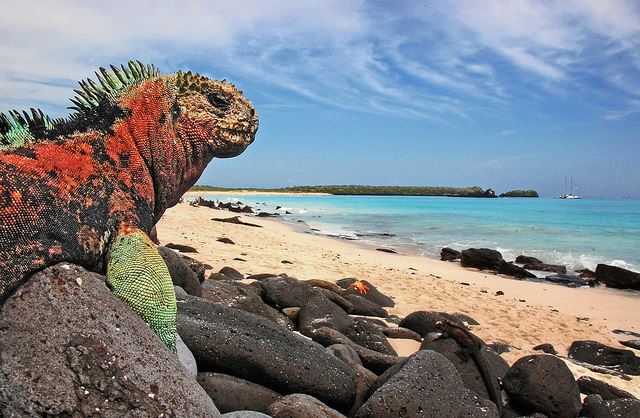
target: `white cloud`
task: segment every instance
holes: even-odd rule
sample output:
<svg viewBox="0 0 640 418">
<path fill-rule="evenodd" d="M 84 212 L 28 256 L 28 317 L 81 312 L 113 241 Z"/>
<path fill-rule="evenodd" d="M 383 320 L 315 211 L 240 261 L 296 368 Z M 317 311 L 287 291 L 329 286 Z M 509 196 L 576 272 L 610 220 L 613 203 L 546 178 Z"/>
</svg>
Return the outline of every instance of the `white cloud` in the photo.
<svg viewBox="0 0 640 418">
<path fill-rule="evenodd" d="M 540 85 L 552 96 L 564 88 L 571 92 L 586 77 L 596 77 L 617 88 L 624 102 L 638 98 L 636 91 L 622 87 L 637 85 L 640 78 L 640 11 L 631 1 L 574 0 L 561 2 L 542 2 L 530 0 L 435 3 L 422 8 L 410 1 L 385 9 L 383 4 L 361 1 L 245 1 L 125 2 L 85 2 L 66 0 L 54 2 L 7 2 L 0 17 L 0 57 L 0 106 L 7 107 L 41 104 L 61 115 L 76 80 L 90 76 L 97 66 L 122 62 L 132 57 L 154 63 L 166 71 L 194 65 L 213 76 L 230 76 L 289 90 L 315 103 L 342 108 L 414 118 L 470 118 L 475 113 L 501 112 L 514 98 L 529 90 L 528 94 L 538 94 Z M 522 72 L 504 71 L 504 61 Z M 513 84 L 514 78 L 534 88 L 528 89 Z"/>
</svg>

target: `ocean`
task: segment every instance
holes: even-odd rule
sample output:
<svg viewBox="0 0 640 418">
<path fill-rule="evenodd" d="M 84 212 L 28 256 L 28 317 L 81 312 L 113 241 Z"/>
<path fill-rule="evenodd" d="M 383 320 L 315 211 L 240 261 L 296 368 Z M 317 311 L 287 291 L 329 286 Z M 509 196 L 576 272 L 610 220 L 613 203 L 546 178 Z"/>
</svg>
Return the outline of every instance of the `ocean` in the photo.
<svg viewBox="0 0 640 418">
<path fill-rule="evenodd" d="M 287 221 L 298 223 L 303 220 L 313 232 L 358 241 L 379 247 L 393 248 L 402 253 L 438 258 L 442 247 L 450 247 L 458 250 L 483 247 L 499 250 L 507 261 L 513 261 L 517 255 L 524 254 L 536 257 L 547 263 L 566 265 L 568 269 L 595 268 L 598 263 L 609 264 L 640 272 L 640 199 L 597 199 L 567 200 L 547 198 L 500 198 L 496 199 L 429 197 L 382 196 L 225 196 L 203 193 L 204 198 L 225 201 L 239 201 L 260 210 L 274 213 L 276 206 L 281 206 L 279 213 L 292 212 L 282 217 Z"/>
</svg>

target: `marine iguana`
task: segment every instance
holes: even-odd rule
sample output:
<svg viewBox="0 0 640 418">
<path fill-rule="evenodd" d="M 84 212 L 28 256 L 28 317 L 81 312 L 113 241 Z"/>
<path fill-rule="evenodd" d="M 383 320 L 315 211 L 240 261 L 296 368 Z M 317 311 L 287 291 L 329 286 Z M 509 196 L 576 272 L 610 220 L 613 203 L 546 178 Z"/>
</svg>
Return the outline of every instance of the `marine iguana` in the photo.
<svg viewBox="0 0 640 418">
<path fill-rule="evenodd" d="M 439 339 L 452 338 L 460 347 L 460 351 L 456 354 L 465 362 L 472 358 L 481 376 L 491 401 L 495 403 L 499 413 L 501 413 L 503 405 L 499 382 L 493 381 L 488 364 L 485 359 L 483 354 L 483 350 L 486 345 L 482 340 L 463 327 L 455 324 L 448 320 L 444 320 L 436 322 L 436 326 L 442 333 Z"/>
<path fill-rule="evenodd" d="M 155 66 L 129 61 L 128 65 L 100 69 L 96 74 L 98 81 L 83 80 L 72 101 L 75 112 L 65 119 L 52 119 L 39 110 L 31 109 L 31 114 L 14 111 L 0 115 L 0 304 L 34 272 L 62 261 L 78 264 L 92 271 L 106 272 L 107 283 L 114 293 L 142 317 L 169 348 L 175 352 L 176 301 L 168 269 L 149 238 L 151 228 L 169 207 L 175 205 L 186 190 L 194 184 L 213 157 L 224 158 L 240 155 L 253 141 L 258 127 L 258 118 L 252 105 L 232 83 L 212 80 L 190 72 L 160 75 Z"/>
</svg>

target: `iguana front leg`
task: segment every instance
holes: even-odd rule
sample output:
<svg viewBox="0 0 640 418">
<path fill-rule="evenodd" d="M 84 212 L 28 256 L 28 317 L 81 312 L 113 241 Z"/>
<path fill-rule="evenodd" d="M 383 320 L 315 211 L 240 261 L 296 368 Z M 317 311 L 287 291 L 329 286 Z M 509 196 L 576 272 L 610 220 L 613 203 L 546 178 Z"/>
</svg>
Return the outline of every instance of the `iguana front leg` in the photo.
<svg viewBox="0 0 640 418">
<path fill-rule="evenodd" d="M 177 309 L 174 289 L 169 272 L 162 258 L 146 233 L 136 228 L 121 227 L 113 242 L 108 257 L 106 278 L 109 286 L 115 295 L 122 300 L 141 317 L 153 330 L 171 351 L 175 352 L 176 314 Z"/>
</svg>

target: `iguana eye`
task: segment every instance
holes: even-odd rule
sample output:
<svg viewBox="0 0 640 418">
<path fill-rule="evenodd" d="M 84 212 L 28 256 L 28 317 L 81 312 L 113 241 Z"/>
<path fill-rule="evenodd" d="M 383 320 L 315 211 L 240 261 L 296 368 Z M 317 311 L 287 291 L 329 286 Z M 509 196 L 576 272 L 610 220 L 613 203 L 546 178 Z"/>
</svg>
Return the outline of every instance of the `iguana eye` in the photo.
<svg viewBox="0 0 640 418">
<path fill-rule="evenodd" d="M 230 102 L 223 96 L 219 95 L 214 92 L 210 92 L 207 94 L 207 98 L 211 105 L 212 105 L 216 108 L 221 110 L 225 112 L 228 112 L 230 107 Z"/>
</svg>

